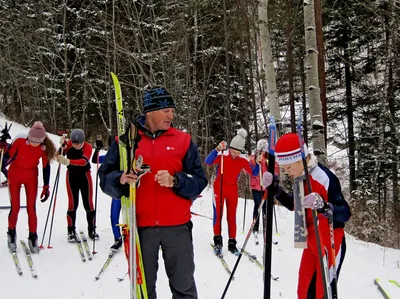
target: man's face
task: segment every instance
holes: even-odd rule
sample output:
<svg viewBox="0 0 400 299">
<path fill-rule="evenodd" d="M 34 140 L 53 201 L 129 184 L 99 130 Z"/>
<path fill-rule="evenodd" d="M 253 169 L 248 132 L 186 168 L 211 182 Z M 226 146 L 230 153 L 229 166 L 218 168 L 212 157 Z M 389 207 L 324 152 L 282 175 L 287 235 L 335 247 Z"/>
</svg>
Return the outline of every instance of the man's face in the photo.
<svg viewBox="0 0 400 299">
<path fill-rule="evenodd" d="M 302 173 L 304 170 L 303 163 L 302 161 L 298 161 L 293 163 L 284 165 L 282 166 L 285 172 L 290 176 L 294 178 L 299 177 Z"/>
<path fill-rule="evenodd" d="M 175 109 L 173 108 L 164 108 L 166 109 L 162 109 L 154 111 L 148 112 L 146 115 L 146 120 L 150 126 L 150 130 L 153 132 L 160 130 L 168 130 L 171 126 L 172 121 L 174 117 Z"/>
</svg>

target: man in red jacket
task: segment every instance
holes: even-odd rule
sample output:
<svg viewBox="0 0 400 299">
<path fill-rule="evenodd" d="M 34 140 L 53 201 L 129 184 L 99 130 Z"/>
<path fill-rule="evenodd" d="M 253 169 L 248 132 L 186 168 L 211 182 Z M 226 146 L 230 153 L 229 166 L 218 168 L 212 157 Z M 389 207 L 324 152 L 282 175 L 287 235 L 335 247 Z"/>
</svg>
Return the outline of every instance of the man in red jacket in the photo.
<svg viewBox="0 0 400 299">
<path fill-rule="evenodd" d="M 155 285 L 157 277 L 159 249 L 161 248 L 171 291 L 174 298 L 198 298 L 194 276 L 194 256 L 192 238 L 192 226 L 190 210 L 192 202 L 202 191 L 207 186 L 207 181 L 196 145 L 192 141 L 189 135 L 171 126 L 175 111 L 175 101 L 164 87 L 158 87 L 145 92 L 144 98 L 143 109 L 145 115 L 135 120 L 140 138 L 136 152 L 136 156 L 143 156 L 143 162 L 150 166 L 151 172 L 142 177 L 136 191 L 136 217 L 148 294 L 149 299 L 157 298 Z M 137 179 L 136 173 L 124 173 L 120 170 L 118 144 L 114 141 L 111 145 L 99 170 L 100 184 L 103 192 L 116 199 L 129 195 L 129 182 L 135 183 Z M 118 140 L 124 140 L 125 136 L 121 136 Z"/>
</svg>

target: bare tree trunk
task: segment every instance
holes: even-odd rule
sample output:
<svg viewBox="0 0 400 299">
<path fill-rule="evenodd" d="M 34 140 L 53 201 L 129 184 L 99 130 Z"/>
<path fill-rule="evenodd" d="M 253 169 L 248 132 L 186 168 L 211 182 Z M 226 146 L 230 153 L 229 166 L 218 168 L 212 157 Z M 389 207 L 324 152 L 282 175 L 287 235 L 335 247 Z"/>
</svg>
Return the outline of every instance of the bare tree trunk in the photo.
<svg viewBox="0 0 400 299">
<path fill-rule="evenodd" d="M 115 128 L 113 120 L 115 115 L 112 106 L 113 95 L 111 91 L 110 84 L 106 84 L 107 92 L 106 90 L 107 100 L 108 124 L 108 128 L 106 127 L 108 134 L 112 136 L 113 134 L 113 128 Z M 110 35 L 106 34 L 106 51 L 107 63 L 105 67 L 105 82 L 111 82 L 110 71 L 111 71 L 110 64 L 110 43 L 109 36 Z M 103 18 L 105 19 L 104 30 L 107 31 L 108 29 L 108 17 L 107 15 Z M 106 10 L 107 6 L 106 1 L 104 9 Z"/>
<path fill-rule="evenodd" d="M 349 189 L 351 195 L 356 189 L 356 178 L 355 155 L 355 145 L 354 126 L 353 113 L 354 109 L 352 99 L 352 90 L 350 62 L 350 57 L 348 41 L 348 28 L 346 27 L 343 33 L 344 62 L 345 76 L 345 84 L 346 104 L 347 108 L 348 140 L 348 148 L 349 170 Z"/>
<path fill-rule="evenodd" d="M 280 132 L 281 124 L 281 118 L 280 114 L 278 97 L 277 92 L 275 70 L 273 62 L 270 33 L 269 31 L 268 14 L 268 0 L 262 0 L 259 4 L 259 9 L 258 14 L 260 22 L 260 26 L 259 24 L 262 55 L 262 66 L 264 71 L 266 88 L 267 90 L 266 99 L 268 101 L 270 112 L 275 119 L 278 129 Z"/>
<path fill-rule="evenodd" d="M 322 108 L 322 118 L 325 129 L 327 126 L 327 114 L 326 91 L 325 68 L 325 54 L 323 34 L 322 13 L 322 0 L 315 0 L 315 15 L 316 33 L 316 37 L 318 56 L 318 73 L 320 92 L 320 96 Z M 327 130 L 324 130 L 324 137 L 325 145 L 327 142 Z"/>
<path fill-rule="evenodd" d="M 318 76 L 318 56 L 316 44 L 315 18 L 314 5 L 314 0 L 304 0 L 304 22 L 305 32 L 306 62 L 305 66 L 308 100 L 310 109 L 313 146 L 313 151 L 319 161 L 324 163 L 326 158 L 326 148 L 324 140 L 324 126 L 322 120 L 322 110 L 320 96 Z"/>
<path fill-rule="evenodd" d="M 226 104 L 228 108 L 229 109 L 224 109 L 225 113 L 224 124 L 225 122 L 225 130 L 228 138 L 227 139 L 229 142 L 232 132 L 232 127 L 231 125 L 232 123 L 230 111 L 231 104 L 230 91 L 230 78 L 229 57 L 229 53 L 228 49 L 229 45 L 228 19 L 226 5 L 226 0 L 223 0 L 223 12 L 224 16 L 223 20 L 224 32 L 225 41 L 224 39 L 225 58 L 226 78 L 225 86 L 226 86 L 225 94 Z"/>
<path fill-rule="evenodd" d="M 293 44 L 292 40 L 293 28 L 293 20 L 290 16 L 287 19 L 286 37 L 287 41 L 286 56 L 287 63 L 288 83 L 289 101 L 290 105 L 291 127 L 291 132 L 296 133 L 296 121 L 294 97 L 294 79 L 293 72 L 294 74 L 293 51 Z M 292 13 L 292 0 L 287 0 L 287 12 L 291 17 Z"/>
<path fill-rule="evenodd" d="M 393 0 L 389 0 L 388 5 L 387 19 L 385 21 L 386 26 L 387 51 L 388 49 L 387 58 L 387 71 L 388 75 L 387 82 L 387 98 L 390 116 L 389 121 L 391 129 L 392 157 L 391 169 L 392 177 L 392 190 L 399 190 L 399 180 L 398 167 L 399 163 L 397 150 L 400 144 L 398 138 L 398 130 L 395 125 L 396 113 L 396 104 L 394 90 L 394 82 L 393 65 L 398 65 L 398 56 L 395 56 L 393 52 L 393 46 L 397 44 L 396 35 L 394 31 L 398 26 L 398 18 L 394 15 L 393 8 Z M 399 196 L 399 192 L 393 192 L 393 217 L 396 221 L 396 231 L 398 236 L 400 231 L 400 223 L 399 219 L 400 215 Z M 399 235 L 397 239 L 397 246 L 400 247 Z"/>
<path fill-rule="evenodd" d="M 63 22 L 63 31 L 64 53 L 64 75 L 66 92 L 67 110 L 67 114 L 69 130 L 71 131 L 72 129 L 72 116 L 71 112 L 70 91 L 70 87 L 68 75 L 68 47 L 66 37 L 67 15 L 67 2 L 68 1 L 64 0 Z"/>
</svg>

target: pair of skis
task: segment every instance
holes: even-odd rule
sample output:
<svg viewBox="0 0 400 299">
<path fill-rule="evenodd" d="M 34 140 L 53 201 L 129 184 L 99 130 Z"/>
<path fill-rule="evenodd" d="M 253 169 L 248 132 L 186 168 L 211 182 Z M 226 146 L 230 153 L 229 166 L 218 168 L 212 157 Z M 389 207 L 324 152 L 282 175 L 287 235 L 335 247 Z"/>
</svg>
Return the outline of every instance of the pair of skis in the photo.
<svg viewBox="0 0 400 299">
<path fill-rule="evenodd" d="M 148 298 L 146 283 L 139 239 L 136 223 L 136 184 L 130 183 L 130 194 L 129 198 L 123 197 L 121 198 L 122 204 L 122 210 L 124 222 L 128 229 L 130 246 L 129 248 L 130 278 L 130 298 L 144 299 Z M 111 74 L 115 90 L 115 96 L 117 111 L 117 117 L 118 139 L 120 162 L 120 170 L 125 171 L 135 171 L 136 166 L 135 151 L 137 147 L 138 137 L 137 124 L 130 125 L 127 136 L 129 139 L 124 141 L 120 139 L 125 133 L 125 123 L 122 98 L 122 94 L 119 81 L 117 77 L 113 72 Z"/>
<path fill-rule="evenodd" d="M 38 276 L 37 271 L 34 265 L 30 250 L 26 244 L 25 241 L 21 240 L 20 242 L 23 250 L 25 254 L 28 265 L 29 266 L 32 277 L 37 278 Z M 11 254 L 16 268 L 19 275 L 22 275 L 23 273 L 19 259 L 16 251 L 12 251 Z"/>
<path fill-rule="evenodd" d="M 86 257 L 89 261 L 92 260 L 92 254 L 89 248 L 89 246 L 87 238 L 84 232 L 80 230 L 79 235 L 81 236 L 76 235 L 75 242 L 77 246 L 82 262 L 86 262 Z M 86 256 L 85 257 L 85 252 L 86 254 Z"/>
<path fill-rule="evenodd" d="M 261 270 L 264 270 L 264 266 L 262 264 L 257 258 L 256 256 L 243 249 L 240 249 L 241 253 L 247 256 L 251 262 L 258 266 Z M 229 267 L 222 254 L 223 253 L 213 253 L 217 256 L 226 272 L 230 275 L 232 275 L 232 272 Z M 273 281 L 278 281 L 279 279 L 279 277 L 271 275 L 271 279 L 275 280 Z M 214 246 L 212 243 L 211 246 L 213 249 L 214 251 Z M 233 275 L 232 280 L 234 280 L 234 276 Z"/>
</svg>

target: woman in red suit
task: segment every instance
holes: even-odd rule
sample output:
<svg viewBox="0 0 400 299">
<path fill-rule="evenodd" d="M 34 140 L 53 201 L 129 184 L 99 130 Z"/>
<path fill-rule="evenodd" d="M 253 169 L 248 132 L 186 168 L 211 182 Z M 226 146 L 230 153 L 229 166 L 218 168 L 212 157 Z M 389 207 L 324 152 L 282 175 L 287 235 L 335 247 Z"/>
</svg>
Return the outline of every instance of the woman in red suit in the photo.
<svg viewBox="0 0 400 299">
<path fill-rule="evenodd" d="M 39 160 L 42 159 L 43 175 L 43 189 L 40 197 L 42 202 L 46 201 L 50 194 L 49 188 L 50 170 L 50 161 L 55 158 L 56 149 L 51 140 L 47 137 L 45 129 L 40 121 L 36 121 L 29 131 L 27 138 L 18 138 L 13 142 L 8 151 L 10 156 L 11 162 L 8 174 L 9 190 L 11 204 L 11 208 L 8 219 L 8 230 L 7 234 L 8 240 L 8 247 L 12 252 L 16 250 L 16 226 L 20 209 L 20 194 L 21 186 L 24 185 L 25 189 L 29 231 L 28 244 L 32 253 L 38 253 L 37 238 L 37 226 L 36 203 L 38 184 L 38 168 Z"/>
</svg>

